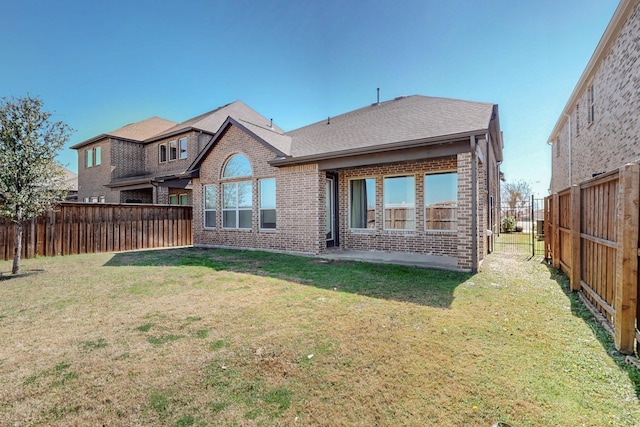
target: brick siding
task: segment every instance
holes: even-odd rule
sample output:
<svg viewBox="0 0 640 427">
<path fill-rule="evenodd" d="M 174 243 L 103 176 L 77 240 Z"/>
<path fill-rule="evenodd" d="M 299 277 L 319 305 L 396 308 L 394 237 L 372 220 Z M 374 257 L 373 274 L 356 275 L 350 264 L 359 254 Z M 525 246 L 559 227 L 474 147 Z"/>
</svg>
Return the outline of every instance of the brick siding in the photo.
<svg viewBox="0 0 640 427">
<path fill-rule="evenodd" d="M 200 166 L 200 177 L 193 180 L 194 230 L 194 244 L 198 246 L 210 246 L 251 248 L 300 253 L 317 254 L 326 251 L 324 230 L 325 218 L 325 194 L 326 172 L 319 170 L 317 164 L 311 164 L 274 168 L 266 162 L 274 158 L 274 153 L 234 126 L 230 126 Z M 472 258 L 471 183 L 471 154 L 465 153 L 452 157 L 378 166 L 370 166 L 338 171 L 338 193 L 340 246 L 345 249 L 405 252 L 458 257 L 458 268 L 467 271 L 477 268 Z M 246 178 L 225 180 L 220 178 L 226 161 L 235 153 L 241 153 L 250 160 L 254 172 L 251 178 L 253 206 L 251 230 L 222 229 L 222 215 L 221 184 L 225 182 L 246 181 Z M 454 231 L 425 231 L 424 200 L 424 175 L 429 172 L 458 171 L 458 228 Z M 416 229 L 411 231 L 383 230 L 383 176 L 414 174 L 416 187 Z M 349 178 L 376 177 L 376 228 L 371 230 L 350 230 L 348 224 L 348 186 Z M 276 177 L 277 230 L 259 230 L 258 179 Z M 218 215 L 215 229 L 204 228 L 204 185 L 217 185 L 216 211 Z M 483 208 L 478 210 L 478 254 L 485 252 L 484 231 L 485 224 Z M 478 197 L 479 205 L 487 199 L 485 186 L 479 186 Z M 484 176 L 483 167 L 478 167 L 479 178 Z"/>
<path fill-rule="evenodd" d="M 587 92 L 581 93 L 577 102 L 578 108 L 573 107 L 570 120 L 566 120 L 552 148 L 552 174 L 551 189 L 554 193 L 589 179 L 595 174 L 612 171 L 627 163 L 640 160 L 640 96 L 640 1 L 626 22 L 617 38 L 595 72 L 592 82 L 594 90 L 595 111 L 593 123 L 588 123 L 589 105 Z M 571 155 L 571 167 L 569 163 L 569 146 L 570 142 L 572 146 Z M 568 182 L 570 166 L 572 182 Z"/>
</svg>

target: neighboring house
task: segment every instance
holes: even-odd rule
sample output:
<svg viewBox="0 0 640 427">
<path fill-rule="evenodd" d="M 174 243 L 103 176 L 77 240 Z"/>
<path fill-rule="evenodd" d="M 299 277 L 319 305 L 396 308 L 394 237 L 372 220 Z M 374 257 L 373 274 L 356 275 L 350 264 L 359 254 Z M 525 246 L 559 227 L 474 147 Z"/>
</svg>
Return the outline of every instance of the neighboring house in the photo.
<svg viewBox="0 0 640 427">
<path fill-rule="evenodd" d="M 185 173 L 204 146 L 208 143 L 227 118 L 241 116 L 249 119 L 263 117 L 241 102 L 237 101 L 183 122 L 179 123 L 156 117 L 128 125 L 114 131 L 99 135 L 70 147 L 78 151 L 78 200 L 85 202 L 178 204 L 191 205 L 191 179 Z"/>
<path fill-rule="evenodd" d="M 549 142 L 552 146 L 552 166 L 551 193 L 556 193 L 600 174 L 614 170 L 627 163 L 640 161 L 640 0 L 622 0 L 581 77 L 571 95 L 549 138 Z"/>
<path fill-rule="evenodd" d="M 78 182 L 78 175 L 75 173 L 63 167 L 63 169 L 65 176 L 65 182 L 69 190 L 66 197 L 66 201 L 73 202 L 77 202 Z"/>
<path fill-rule="evenodd" d="M 353 250 L 420 254 L 452 269 L 476 272 L 494 237 L 487 230 L 497 231 L 500 166 L 503 146 L 497 105 L 422 96 L 409 96 L 375 104 L 286 133 L 275 127 L 265 117 L 246 117 L 241 114 L 226 119 L 183 176 L 192 178 L 194 242 L 197 246 L 252 248 L 319 255 L 333 248 Z"/>
</svg>

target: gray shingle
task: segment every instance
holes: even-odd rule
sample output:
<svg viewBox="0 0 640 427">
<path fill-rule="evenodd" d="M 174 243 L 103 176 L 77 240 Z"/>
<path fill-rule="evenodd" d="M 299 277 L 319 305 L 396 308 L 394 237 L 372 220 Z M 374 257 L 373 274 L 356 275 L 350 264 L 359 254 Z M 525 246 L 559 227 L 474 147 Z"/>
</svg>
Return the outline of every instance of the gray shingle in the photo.
<svg viewBox="0 0 640 427">
<path fill-rule="evenodd" d="M 292 140 L 291 156 L 296 157 L 319 155 L 367 147 L 374 149 L 378 145 L 384 145 L 488 129 L 493 111 L 494 104 L 414 95 L 379 103 L 330 118 L 330 124 L 325 120 L 286 133 Z"/>
</svg>

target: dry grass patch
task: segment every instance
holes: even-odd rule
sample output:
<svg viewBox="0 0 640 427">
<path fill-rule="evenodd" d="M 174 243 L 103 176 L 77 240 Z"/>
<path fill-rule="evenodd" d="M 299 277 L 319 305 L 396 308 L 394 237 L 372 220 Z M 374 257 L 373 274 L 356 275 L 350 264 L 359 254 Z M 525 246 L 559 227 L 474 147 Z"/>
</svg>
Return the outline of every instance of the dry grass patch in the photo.
<svg viewBox="0 0 640 427">
<path fill-rule="evenodd" d="M 490 425 L 499 419 L 519 426 L 550 425 L 639 425 L 640 419 L 634 374 L 622 366 L 608 339 L 557 281 L 562 279 L 540 263 L 499 256 L 489 258 L 478 275 L 351 262 L 318 263 L 315 259 L 257 252 L 183 249 L 119 254 L 105 254 L 26 260 L 25 268 L 45 270 L 41 274 L 0 281 L 0 425 L 366 425 Z M 0 270 L 8 270 L 8 263 L 0 263 Z"/>
</svg>

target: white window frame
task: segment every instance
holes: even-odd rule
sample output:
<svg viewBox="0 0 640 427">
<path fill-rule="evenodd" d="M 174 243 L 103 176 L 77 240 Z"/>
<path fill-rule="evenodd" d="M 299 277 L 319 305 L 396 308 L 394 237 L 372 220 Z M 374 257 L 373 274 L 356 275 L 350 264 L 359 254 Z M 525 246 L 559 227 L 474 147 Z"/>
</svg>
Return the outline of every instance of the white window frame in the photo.
<svg viewBox="0 0 640 427">
<path fill-rule="evenodd" d="M 188 155 L 188 138 L 184 137 L 185 138 L 180 138 L 178 144 L 178 159 L 182 160 L 183 159 L 187 159 Z"/>
<path fill-rule="evenodd" d="M 173 140 L 168 143 L 168 161 L 174 161 L 178 159 L 178 144 L 177 140 Z"/>
<path fill-rule="evenodd" d="M 253 182 L 250 180 L 227 182 L 222 184 L 222 228 L 226 229 L 251 230 L 253 226 Z M 240 206 L 239 199 L 239 193 L 238 189 L 240 184 L 248 184 L 251 192 L 251 199 L 250 206 Z M 231 186 L 235 187 L 235 193 L 234 191 L 235 198 L 234 202 L 235 206 L 227 208 L 225 208 L 226 201 L 225 197 L 227 193 L 225 186 Z M 250 211 L 251 223 L 251 227 L 240 227 L 240 213 Z M 235 212 L 235 225 L 225 225 L 225 212 Z"/>
<path fill-rule="evenodd" d="M 358 177 L 350 178 L 348 182 L 348 219 L 349 229 L 354 230 L 361 231 L 372 230 L 376 230 L 377 203 L 377 180 L 375 176 L 367 176 L 365 177 Z M 373 228 L 363 227 L 365 228 L 353 227 L 352 224 L 352 181 L 357 181 L 366 180 L 371 178 L 374 182 L 374 224 Z"/>
<path fill-rule="evenodd" d="M 277 229 L 277 207 L 276 203 L 277 197 L 276 198 L 277 190 L 277 185 L 276 178 L 265 178 L 258 180 L 259 198 L 259 226 L 260 230 L 272 231 Z M 262 187 L 262 183 L 273 181 L 274 187 L 274 193 L 273 208 L 264 208 L 263 206 Z M 262 213 L 266 211 L 273 211 L 275 216 L 275 221 L 273 227 L 264 227 L 263 222 L 263 217 Z"/>
<path fill-rule="evenodd" d="M 176 194 L 170 194 L 168 197 L 168 204 L 173 205 L 178 205 L 178 195 Z"/>
<path fill-rule="evenodd" d="M 457 170 L 444 170 L 442 171 L 434 171 L 425 173 L 423 177 L 423 181 L 424 215 L 425 215 L 424 222 L 424 227 L 425 231 L 430 232 L 453 233 L 457 232 L 458 205 L 459 194 L 458 187 L 458 183 L 459 175 Z M 427 194 L 427 182 L 426 177 L 436 175 L 442 175 L 445 174 L 456 174 L 456 222 L 455 220 L 456 227 L 452 229 L 435 229 L 427 228 L 426 204 Z"/>
<path fill-rule="evenodd" d="M 217 187 L 214 183 L 209 185 L 203 185 L 203 227 L 206 229 L 215 229 L 216 227 L 218 217 L 217 216 Z M 212 204 L 213 208 L 207 208 L 207 188 L 213 189 L 213 199 L 214 199 Z M 207 212 L 214 212 L 214 221 L 213 225 L 207 225 Z"/>
<path fill-rule="evenodd" d="M 416 173 L 410 173 L 408 174 L 403 174 L 383 176 L 382 184 L 383 190 L 382 199 L 383 197 L 383 228 L 385 231 L 400 232 L 416 232 L 417 215 L 416 204 L 417 199 L 416 186 Z M 413 228 L 387 228 L 386 224 L 387 210 L 385 182 L 387 179 L 400 178 L 402 177 L 413 178 L 413 195 L 414 199 L 413 204 Z M 409 210 L 412 206 L 407 205 Z"/>
<path fill-rule="evenodd" d="M 162 143 L 158 145 L 158 159 L 159 163 L 166 163 L 168 158 L 168 152 L 167 145 L 166 143 Z M 163 157 L 163 150 L 164 152 L 164 160 Z"/>
</svg>

